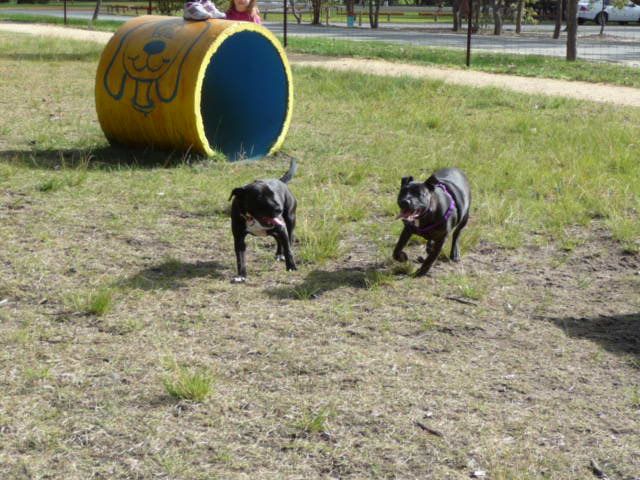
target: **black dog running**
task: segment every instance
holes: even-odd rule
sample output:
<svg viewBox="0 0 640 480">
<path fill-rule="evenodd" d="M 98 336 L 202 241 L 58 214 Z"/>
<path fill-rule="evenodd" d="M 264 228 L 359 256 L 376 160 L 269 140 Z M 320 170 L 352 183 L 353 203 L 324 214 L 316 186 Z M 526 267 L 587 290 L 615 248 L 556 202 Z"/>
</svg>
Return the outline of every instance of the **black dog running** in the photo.
<svg viewBox="0 0 640 480">
<path fill-rule="evenodd" d="M 249 234 L 260 236 L 273 236 L 277 242 L 276 259 L 285 261 L 287 270 L 297 270 L 291 250 L 296 219 L 296 200 L 286 184 L 293 178 L 297 168 L 296 160 L 292 159 L 288 171 L 279 179 L 257 180 L 251 183 L 233 190 L 229 199 L 233 198 L 231 209 L 231 226 L 234 239 L 238 276 L 233 279 L 234 283 L 244 282 L 247 276 L 245 255 L 246 249 L 245 236 Z"/>
<path fill-rule="evenodd" d="M 398 204 L 401 210 L 397 218 L 401 218 L 404 223 L 404 228 L 393 251 L 393 258 L 398 261 L 405 262 L 409 259 L 403 250 L 412 235 L 417 234 L 427 239 L 427 259 L 419 259 L 422 263 L 415 276 L 421 276 L 426 274 L 439 255 L 449 234 L 453 230 L 452 247 L 450 257 L 452 261 L 459 261 L 460 255 L 457 241 L 460 233 L 468 221 L 471 198 L 469 183 L 465 175 L 461 170 L 454 168 L 447 168 L 436 171 L 424 182 L 413 181 L 413 177 L 402 177 L 401 188 L 398 197 Z"/>
</svg>

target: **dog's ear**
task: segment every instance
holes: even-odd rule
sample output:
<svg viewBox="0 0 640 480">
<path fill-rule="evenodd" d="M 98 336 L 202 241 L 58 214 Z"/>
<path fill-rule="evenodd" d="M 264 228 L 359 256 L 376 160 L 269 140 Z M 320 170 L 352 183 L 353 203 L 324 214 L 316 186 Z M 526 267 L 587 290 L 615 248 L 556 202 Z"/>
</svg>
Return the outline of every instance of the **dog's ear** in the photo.
<svg viewBox="0 0 640 480">
<path fill-rule="evenodd" d="M 406 176 L 408 177 L 403 177 L 401 181 L 401 187 L 403 187 L 414 180 L 415 179 L 411 176 Z"/>
<path fill-rule="evenodd" d="M 244 192 L 244 187 L 237 187 L 239 188 L 234 188 L 230 195 L 229 200 L 230 200 L 235 196 L 237 197 L 242 195 Z"/>
<path fill-rule="evenodd" d="M 424 183 L 425 187 L 429 190 L 432 191 L 434 190 L 436 185 L 439 183 L 437 179 L 432 174 Z"/>
</svg>

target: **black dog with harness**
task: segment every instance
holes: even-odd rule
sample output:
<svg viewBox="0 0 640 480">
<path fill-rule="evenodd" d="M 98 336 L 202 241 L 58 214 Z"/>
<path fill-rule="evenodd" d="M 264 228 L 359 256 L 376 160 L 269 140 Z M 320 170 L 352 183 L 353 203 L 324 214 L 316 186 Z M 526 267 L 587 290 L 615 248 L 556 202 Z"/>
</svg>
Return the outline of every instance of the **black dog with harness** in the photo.
<svg viewBox="0 0 640 480">
<path fill-rule="evenodd" d="M 423 262 L 415 275 L 421 276 L 426 274 L 439 255 L 450 232 L 453 232 L 452 247 L 450 257 L 452 261 L 459 261 L 460 256 L 457 242 L 460 233 L 468 221 L 471 198 L 470 188 L 467 178 L 461 170 L 454 168 L 447 168 L 436 171 L 424 182 L 413 181 L 413 177 L 402 177 L 401 188 L 398 197 L 398 204 L 401 210 L 397 218 L 401 218 L 404 223 L 404 228 L 393 251 L 393 258 L 398 261 L 405 262 L 409 259 L 403 250 L 412 235 L 417 234 L 427 239 L 427 259 L 418 259 Z"/>
</svg>

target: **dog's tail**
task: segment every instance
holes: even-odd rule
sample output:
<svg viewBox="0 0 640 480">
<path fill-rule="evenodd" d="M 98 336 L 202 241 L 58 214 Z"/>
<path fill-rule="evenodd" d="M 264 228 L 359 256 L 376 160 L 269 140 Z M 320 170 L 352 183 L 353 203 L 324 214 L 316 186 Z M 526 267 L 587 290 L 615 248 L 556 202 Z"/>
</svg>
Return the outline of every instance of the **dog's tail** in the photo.
<svg viewBox="0 0 640 480">
<path fill-rule="evenodd" d="M 295 158 L 291 158 L 289 169 L 280 179 L 280 181 L 286 184 L 287 183 L 292 179 L 297 170 L 297 162 Z"/>
</svg>

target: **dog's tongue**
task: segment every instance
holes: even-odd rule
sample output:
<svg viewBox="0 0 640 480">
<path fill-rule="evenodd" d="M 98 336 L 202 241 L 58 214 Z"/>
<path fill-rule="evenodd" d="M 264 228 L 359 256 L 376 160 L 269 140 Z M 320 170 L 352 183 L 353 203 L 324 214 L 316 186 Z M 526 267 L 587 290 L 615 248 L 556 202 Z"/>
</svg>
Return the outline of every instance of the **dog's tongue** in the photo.
<svg viewBox="0 0 640 480">
<path fill-rule="evenodd" d="M 282 226 L 284 227 L 285 225 L 283 219 L 279 217 L 259 217 L 258 220 L 262 225 Z"/>
<path fill-rule="evenodd" d="M 401 219 L 412 220 L 417 216 L 419 212 L 409 209 L 405 209 L 400 212 L 396 217 L 396 219 Z"/>
</svg>

